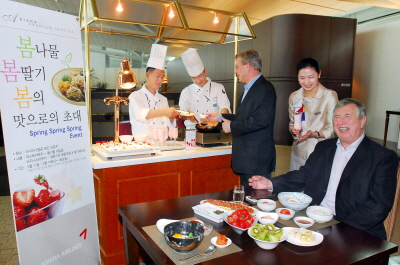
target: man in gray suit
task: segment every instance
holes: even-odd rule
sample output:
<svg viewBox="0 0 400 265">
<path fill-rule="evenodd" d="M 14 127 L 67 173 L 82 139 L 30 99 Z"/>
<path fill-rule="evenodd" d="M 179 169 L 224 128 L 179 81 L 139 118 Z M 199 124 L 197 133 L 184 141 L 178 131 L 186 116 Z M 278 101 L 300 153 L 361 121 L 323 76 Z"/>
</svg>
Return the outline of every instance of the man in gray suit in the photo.
<svg viewBox="0 0 400 265">
<path fill-rule="evenodd" d="M 318 143 L 303 167 L 274 178 L 270 180 L 256 175 L 250 179 L 250 185 L 255 189 L 269 189 L 276 193 L 287 191 L 297 191 L 304 188 L 304 193 L 312 197 L 312 205 L 321 205 L 334 211 L 335 219 L 348 224 L 384 239 L 387 239 L 383 222 L 392 208 L 396 190 L 398 159 L 396 153 L 379 145 L 368 138 L 364 133 L 364 129 L 367 119 L 364 104 L 354 99 L 343 99 L 335 106 L 333 123 L 335 132 L 339 138 L 329 139 Z"/>
<path fill-rule="evenodd" d="M 232 162 L 231 166 L 236 175 L 240 176 L 242 185 L 248 188 L 248 179 L 255 175 L 260 175 L 270 179 L 271 172 L 275 170 L 276 154 L 273 135 L 276 100 L 276 94 L 273 85 L 261 75 L 262 67 L 261 59 L 257 51 L 253 50 L 247 50 L 237 54 L 235 62 L 235 72 L 240 82 L 245 83 L 244 88 L 244 92 L 239 100 L 236 112 L 235 114 L 222 114 L 223 125 L 222 123 L 223 131 L 227 133 L 232 132 Z M 210 113 L 207 119 L 211 121 L 217 121 L 219 116 L 217 113 Z"/>
</svg>

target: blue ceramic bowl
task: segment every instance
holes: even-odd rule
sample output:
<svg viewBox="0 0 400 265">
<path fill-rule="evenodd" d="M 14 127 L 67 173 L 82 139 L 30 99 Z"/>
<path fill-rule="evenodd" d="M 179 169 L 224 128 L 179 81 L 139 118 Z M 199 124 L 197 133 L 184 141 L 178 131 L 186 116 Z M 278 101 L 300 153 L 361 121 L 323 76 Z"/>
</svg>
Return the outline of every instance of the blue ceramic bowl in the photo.
<svg viewBox="0 0 400 265">
<path fill-rule="evenodd" d="M 300 211 L 306 208 L 311 204 L 312 198 L 309 196 L 303 193 L 299 192 L 282 192 L 278 194 L 278 198 L 281 204 L 286 208 L 292 209 L 292 210 L 296 211 Z"/>
</svg>

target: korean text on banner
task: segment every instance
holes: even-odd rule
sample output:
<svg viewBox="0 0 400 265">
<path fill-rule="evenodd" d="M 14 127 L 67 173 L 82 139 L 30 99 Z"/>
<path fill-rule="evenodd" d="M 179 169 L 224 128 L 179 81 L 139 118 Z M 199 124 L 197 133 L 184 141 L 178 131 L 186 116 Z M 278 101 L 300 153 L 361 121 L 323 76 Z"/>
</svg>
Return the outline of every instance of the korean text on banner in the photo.
<svg viewBox="0 0 400 265">
<path fill-rule="evenodd" d="M 94 190 L 90 154 L 90 144 L 87 112 L 85 104 L 85 92 L 81 35 L 78 17 L 5 0 L 0 0 L 0 33 L 5 41 L 0 42 L 0 104 L 11 196 L 13 207 L 20 264 L 96 264 L 100 263 Z"/>
</svg>

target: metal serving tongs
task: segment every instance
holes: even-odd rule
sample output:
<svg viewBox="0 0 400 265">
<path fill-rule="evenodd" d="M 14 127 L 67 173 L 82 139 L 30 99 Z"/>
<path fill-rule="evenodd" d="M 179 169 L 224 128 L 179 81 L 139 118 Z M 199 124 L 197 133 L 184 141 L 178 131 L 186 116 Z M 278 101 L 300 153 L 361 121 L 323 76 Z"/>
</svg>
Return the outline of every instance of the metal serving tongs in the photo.
<svg viewBox="0 0 400 265">
<path fill-rule="evenodd" d="M 187 258 L 179 260 L 180 262 L 184 262 L 191 259 L 196 257 L 203 256 L 212 255 L 216 250 L 216 246 L 214 245 L 210 245 L 212 246 L 209 246 L 207 250 L 203 253 Z"/>
</svg>

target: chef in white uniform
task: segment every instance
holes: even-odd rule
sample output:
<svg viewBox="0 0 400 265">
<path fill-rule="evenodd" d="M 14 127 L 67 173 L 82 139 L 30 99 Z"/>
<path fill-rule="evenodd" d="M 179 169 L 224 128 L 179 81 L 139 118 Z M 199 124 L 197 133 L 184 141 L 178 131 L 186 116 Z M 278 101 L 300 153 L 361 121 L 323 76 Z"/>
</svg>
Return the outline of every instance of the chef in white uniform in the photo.
<svg viewBox="0 0 400 265">
<path fill-rule="evenodd" d="M 179 101 L 180 110 L 186 111 L 190 110 L 194 113 L 197 120 L 200 121 L 200 114 L 212 112 L 227 113 L 231 113 L 230 102 L 227 96 L 224 86 L 221 84 L 213 82 L 207 76 L 207 70 L 204 66 L 196 50 L 192 48 L 190 48 L 182 54 L 181 57 L 187 71 L 193 82 L 192 84 L 182 90 Z"/>
<path fill-rule="evenodd" d="M 171 125 L 171 120 L 175 119 L 175 117 L 179 115 L 178 111 L 174 108 L 169 108 L 167 98 L 160 94 L 158 90 L 162 83 L 164 77 L 165 61 L 167 49 L 167 46 L 157 44 L 153 44 L 152 46 L 149 60 L 147 64 L 146 75 L 147 82 L 143 85 L 141 89 L 130 94 L 129 99 L 129 108 L 130 120 L 132 128 L 132 134 L 147 134 L 147 130 L 149 127 L 154 128 L 163 128 Z"/>
</svg>

